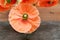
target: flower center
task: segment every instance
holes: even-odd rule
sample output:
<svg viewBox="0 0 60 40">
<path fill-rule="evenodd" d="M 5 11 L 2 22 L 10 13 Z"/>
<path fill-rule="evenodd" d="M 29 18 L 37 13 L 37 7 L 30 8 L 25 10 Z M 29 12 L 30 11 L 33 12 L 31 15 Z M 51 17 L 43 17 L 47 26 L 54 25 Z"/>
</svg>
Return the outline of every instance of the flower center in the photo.
<svg viewBox="0 0 60 40">
<path fill-rule="evenodd" d="M 27 20 L 28 18 L 28 14 L 23 14 L 23 20 Z"/>
<path fill-rule="evenodd" d="M 53 0 L 47 2 L 48 4 L 52 4 L 53 2 Z"/>
<path fill-rule="evenodd" d="M 10 3 L 11 1 L 12 0 L 7 0 L 7 3 Z"/>
<path fill-rule="evenodd" d="M 33 4 L 34 7 L 36 4 Z"/>
</svg>

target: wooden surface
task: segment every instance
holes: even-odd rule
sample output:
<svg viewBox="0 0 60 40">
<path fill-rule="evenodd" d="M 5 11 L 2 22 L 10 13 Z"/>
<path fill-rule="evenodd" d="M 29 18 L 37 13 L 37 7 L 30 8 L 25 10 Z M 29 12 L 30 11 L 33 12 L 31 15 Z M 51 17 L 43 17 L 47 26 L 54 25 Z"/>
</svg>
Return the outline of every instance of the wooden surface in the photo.
<svg viewBox="0 0 60 40">
<path fill-rule="evenodd" d="M 44 21 L 60 21 L 60 4 L 57 4 L 56 6 L 45 8 L 41 8 L 40 6 L 39 13 L 40 11 L 40 16 L 43 22 Z"/>
<path fill-rule="evenodd" d="M 1 13 L 0 11 L 0 23 L 2 21 L 3 22 L 8 21 L 8 17 L 9 11 L 5 11 L 7 12 L 3 12 Z"/>
</svg>

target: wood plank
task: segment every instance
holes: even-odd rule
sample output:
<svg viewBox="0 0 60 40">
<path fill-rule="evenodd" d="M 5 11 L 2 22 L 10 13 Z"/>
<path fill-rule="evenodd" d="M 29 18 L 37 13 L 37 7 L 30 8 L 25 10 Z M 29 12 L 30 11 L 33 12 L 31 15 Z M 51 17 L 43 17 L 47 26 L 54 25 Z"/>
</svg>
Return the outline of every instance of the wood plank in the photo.
<svg viewBox="0 0 60 40">
<path fill-rule="evenodd" d="M 53 7 L 43 8 L 38 8 L 40 13 L 40 18 L 41 16 L 42 21 L 60 21 L 60 4 L 57 5 Z"/>
</svg>

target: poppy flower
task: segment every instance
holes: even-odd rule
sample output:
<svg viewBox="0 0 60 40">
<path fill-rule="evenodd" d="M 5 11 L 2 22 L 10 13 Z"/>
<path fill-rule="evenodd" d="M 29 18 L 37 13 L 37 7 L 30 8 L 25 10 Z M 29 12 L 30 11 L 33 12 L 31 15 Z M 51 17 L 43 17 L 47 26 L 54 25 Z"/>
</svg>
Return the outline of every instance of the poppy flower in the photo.
<svg viewBox="0 0 60 40">
<path fill-rule="evenodd" d="M 22 3 L 29 3 L 35 6 L 38 0 L 22 0 L 21 4 Z"/>
<path fill-rule="evenodd" d="M 58 0 L 38 0 L 38 3 L 37 3 L 39 7 L 48 7 L 55 6 L 58 2 Z"/>
<path fill-rule="evenodd" d="M 21 3 L 23 4 L 19 4 L 18 6 L 12 8 L 9 14 L 9 22 L 13 29 L 17 31 L 18 32 L 23 33 L 27 33 L 28 34 L 33 32 L 40 26 L 41 20 L 39 16 L 39 13 L 36 7 L 31 5 L 32 4 Z"/>
<path fill-rule="evenodd" d="M 0 0 L 0 4 L 2 7 L 10 9 L 16 2 L 18 0 Z"/>
</svg>

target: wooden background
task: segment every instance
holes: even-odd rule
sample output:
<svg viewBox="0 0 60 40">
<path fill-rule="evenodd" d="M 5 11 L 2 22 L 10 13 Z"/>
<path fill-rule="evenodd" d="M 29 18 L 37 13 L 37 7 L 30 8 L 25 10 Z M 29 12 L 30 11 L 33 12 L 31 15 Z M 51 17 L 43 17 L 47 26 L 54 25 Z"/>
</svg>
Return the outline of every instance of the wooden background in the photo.
<svg viewBox="0 0 60 40">
<path fill-rule="evenodd" d="M 60 21 L 60 4 L 57 4 L 56 6 L 45 8 L 39 8 L 40 16 L 43 22 L 44 21 Z"/>
</svg>

